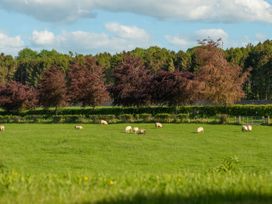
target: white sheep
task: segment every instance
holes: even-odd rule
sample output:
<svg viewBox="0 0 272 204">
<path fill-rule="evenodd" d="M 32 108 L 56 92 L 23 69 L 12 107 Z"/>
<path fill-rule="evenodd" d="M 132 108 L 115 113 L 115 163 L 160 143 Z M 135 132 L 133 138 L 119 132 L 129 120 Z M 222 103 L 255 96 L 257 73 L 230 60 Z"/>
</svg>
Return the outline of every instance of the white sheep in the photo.
<svg viewBox="0 0 272 204">
<path fill-rule="evenodd" d="M 102 120 L 101 119 L 100 124 L 104 125 L 108 125 L 108 122 L 104 120 Z"/>
<path fill-rule="evenodd" d="M 133 132 L 136 134 L 139 130 L 139 128 L 137 127 L 133 127 Z"/>
<path fill-rule="evenodd" d="M 198 127 L 196 132 L 199 133 L 204 133 L 204 128 L 202 127 Z"/>
<path fill-rule="evenodd" d="M 162 128 L 163 126 L 161 123 L 157 122 L 155 124 L 156 129 L 157 128 Z"/>
<path fill-rule="evenodd" d="M 0 125 L 0 131 L 4 131 L 5 130 L 5 126 L 4 125 Z"/>
<path fill-rule="evenodd" d="M 247 125 L 243 125 L 242 127 L 242 131 L 245 132 L 249 131 L 248 130 L 248 126 Z"/>
<path fill-rule="evenodd" d="M 252 126 L 251 125 L 247 125 L 248 131 L 251 132 L 252 130 Z"/>
<path fill-rule="evenodd" d="M 145 134 L 146 132 L 146 130 L 144 129 L 139 129 L 137 132 L 137 134 Z"/>
<path fill-rule="evenodd" d="M 83 129 L 83 127 L 79 125 L 77 125 L 76 124 L 75 129 L 79 129 L 79 130 Z"/>
<path fill-rule="evenodd" d="M 126 134 L 127 133 L 131 133 L 133 130 L 131 126 L 127 126 L 125 129 Z"/>
</svg>

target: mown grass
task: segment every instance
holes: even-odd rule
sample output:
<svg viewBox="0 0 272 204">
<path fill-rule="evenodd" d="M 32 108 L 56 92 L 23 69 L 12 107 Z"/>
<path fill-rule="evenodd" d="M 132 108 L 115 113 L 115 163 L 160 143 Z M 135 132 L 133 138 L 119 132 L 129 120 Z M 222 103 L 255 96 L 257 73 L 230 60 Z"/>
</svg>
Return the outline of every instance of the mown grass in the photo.
<svg viewBox="0 0 272 204">
<path fill-rule="evenodd" d="M 136 124 L 146 129 L 147 133 L 145 136 L 139 136 L 132 134 L 125 134 L 124 131 L 126 124 L 104 126 L 98 125 L 84 125 L 83 131 L 75 130 L 73 125 L 66 124 L 60 125 L 56 125 L 52 124 L 46 125 L 24 124 L 20 125 L 14 124 L 7 124 L 5 132 L 0 134 L 0 161 L 4 162 L 7 167 L 28 173 L 44 173 L 49 172 L 54 173 L 58 172 L 103 173 L 112 175 L 126 173 L 174 173 L 183 170 L 188 170 L 196 172 L 202 171 L 215 166 L 219 164 L 223 158 L 236 155 L 240 160 L 241 168 L 245 170 L 270 170 L 272 167 L 272 162 L 271 158 L 272 152 L 272 128 L 268 127 L 258 126 L 254 127 L 254 131 L 250 133 L 242 133 L 240 126 L 204 125 L 205 130 L 205 134 L 196 134 L 195 129 L 200 125 L 190 124 L 181 125 L 169 124 L 165 124 L 163 129 L 157 129 L 151 124 Z"/>
<path fill-rule="evenodd" d="M 195 129 L 200 125 L 192 124 L 165 124 L 163 129 L 157 129 L 151 124 L 136 124 L 147 130 L 147 134 L 143 136 L 124 133 L 125 124 L 104 126 L 98 125 L 84 125 L 84 130 L 74 130 L 73 125 L 65 124 L 60 125 L 48 124 L 6 124 L 6 131 L 0 134 L 0 203 L 272 203 L 272 175 L 271 170 L 272 164 L 271 157 L 272 127 L 255 126 L 252 133 L 242 133 L 240 126 L 204 125 L 205 134 L 196 134 Z M 239 162 L 228 159 L 223 158 L 238 158 Z"/>
</svg>

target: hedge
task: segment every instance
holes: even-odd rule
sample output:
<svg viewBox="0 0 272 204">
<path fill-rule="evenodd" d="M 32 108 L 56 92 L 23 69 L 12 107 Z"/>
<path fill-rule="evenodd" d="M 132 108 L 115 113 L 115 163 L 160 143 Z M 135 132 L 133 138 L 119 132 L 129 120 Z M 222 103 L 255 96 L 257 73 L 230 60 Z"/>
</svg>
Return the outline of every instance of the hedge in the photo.
<svg viewBox="0 0 272 204">
<path fill-rule="evenodd" d="M 148 114 L 135 114 L 137 115 L 129 114 L 123 114 L 118 116 L 112 115 L 87 115 L 89 116 L 83 115 L 27 115 L 23 116 L 13 115 L 0 115 L 0 123 L 66 123 L 79 124 L 77 123 L 84 124 L 96 124 L 100 123 L 100 120 L 106 120 L 109 124 L 122 123 L 152 123 L 156 122 L 169 123 L 201 123 L 224 124 L 240 124 L 247 123 L 247 120 L 241 120 L 241 117 L 237 117 L 225 115 L 221 114 L 213 117 L 193 117 L 186 114 L 172 114 L 164 113 L 162 114 L 158 114 L 154 115 Z M 268 116 L 268 118 L 259 118 L 259 124 L 263 124 L 270 125 L 270 121 Z"/>
<path fill-rule="evenodd" d="M 54 109 L 41 109 L 29 110 L 18 113 L 13 113 L 2 111 L 0 111 L 0 115 L 14 115 L 18 116 L 35 115 L 43 115 L 47 116 L 58 115 L 82 115 L 86 116 L 93 115 L 113 115 L 118 117 L 122 115 L 124 118 L 126 114 L 139 115 L 147 114 L 148 115 L 154 116 L 158 114 L 176 114 L 174 115 L 183 114 L 188 115 L 191 117 L 208 117 L 215 116 L 219 114 L 226 114 L 230 116 L 272 116 L 272 105 L 234 105 L 232 106 L 192 106 L 170 107 L 138 107 L 99 107 L 94 109 L 92 108 L 63 108 L 59 109 L 56 114 Z"/>
</svg>

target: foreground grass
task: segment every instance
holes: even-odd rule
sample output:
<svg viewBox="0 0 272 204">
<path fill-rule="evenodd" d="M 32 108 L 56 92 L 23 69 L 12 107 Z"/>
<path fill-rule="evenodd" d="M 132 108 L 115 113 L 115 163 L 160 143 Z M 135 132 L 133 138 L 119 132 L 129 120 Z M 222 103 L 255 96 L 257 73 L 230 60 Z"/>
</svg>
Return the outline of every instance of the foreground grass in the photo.
<svg viewBox="0 0 272 204">
<path fill-rule="evenodd" d="M 68 175 L 57 175 L 51 174 L 35 176 L 30 176 L 22 175 L 13 171 L 0 174 L 0 203 L 23 203 L 86 203 L 94 203 L 98 204 L 103 203 L 144 203 L 148 204 L 153 203 L 183 203 L 190 204 L 197 203 L 201 204 L 220 203 L 259 204 L 272 202 L 272 174 L 270 173 L 260 175 L 245 173 L 183 173 L 172 175 L 136 175 L 109 177 L 104 175 L 92 176 L 83 175 L 79 176 L 67 174 Z"/>
<path fill-rule="evenodd" d="M 82 131 L 75 130 L 72 125 L 65 124 L 61 125 L 7 124 L 5 132 L 0 134 L 0 203 L 80 203 L 84 204 L 93 203 L 186 203 L 235 203 L 239 204 L 262 203 L 272 203 L 272 163 L 271 159 L 272 127 L 255 126 L 252 133 L 242 133 L 240 126 L 204 125 L 205 134 L 195 134 L 195 129 L 200 125 L 190 124 L 177 125 L 173 124 L 165 124 L 163 129 L 155 129 L 152 124 L 137 124 L 137 126 L 145 128 L 148 133 L 144 136 L 123 133 L 126 124 L 104 126 L 96 125 L 85 125 Z"/>
</svg>

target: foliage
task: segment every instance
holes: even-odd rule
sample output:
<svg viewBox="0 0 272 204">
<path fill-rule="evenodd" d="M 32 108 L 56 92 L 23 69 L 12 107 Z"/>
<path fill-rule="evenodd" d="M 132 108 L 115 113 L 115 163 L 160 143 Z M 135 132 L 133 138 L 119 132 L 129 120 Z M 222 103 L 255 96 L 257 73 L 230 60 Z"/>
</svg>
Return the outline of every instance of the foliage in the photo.
<svg viewBox="0 0 272 204">
<path fill-rule="evenodd" d="M 222 161 L 222 163 L 218 166 L 212 169 L 211 170 L 211 171 L 220 173 L 224 173 L 237 171 L 241 170 L 239 168 L 239 160 L 237 156 L 231 156 L 229 157 L 225 157 Z"/>
<path fill-rule="evenodd" d="M 117 116 L 123 114 L 130 114 L 134 115 L 141 114 L 150 114 L 153 116 L 157 114 L 163 113 L 174 114 L 183 114 L 187 116 L 189 115 L 193 117 L 196 116 L 203 117 L 218 116 L 216 115 L 226 114 L 229 116 L 252 116 L 257 117 L 272 116 L 272 105 L 233 105 L 231 106 L 190 106 L 168 107 L 160 107 L 156 106 L 148 107 L 111 107 L 109 106 L 105 107 L 87 108 L 71 107 L 63 108 L 59 108 L 58 113 L 60 115 L 103 115 L 113 115 Z M 19 113 L 11 113 L 4 111 L 0 111 L 0 115 L 2 116 L 11 114 L 23 116 L 28 115 L 45 115 L 50 116 L 55 113 L 55 109 L 43 109 L 39 108 L 34 110 L 26 110 Z"/>
<path fill-rule="evenodd" d="M 219 123 L 221 124 L 225 124 L 228 123 L 228 115 L 226 114 L 220 114 L 218 115 L 219 119 Z"/>
<path fill-rule="evenodd" d="M 44 107 L 56 107 L 64 106 L 66 103 L 67 98 L 66 96 L 67 92 L 66 87 L 65 76 L 64 72 L 57 67 L 51 67 L 51 68 L 44 72 L 39 82 L 38 86 L 39 100 L 40 104 Z"/>
<path fill-rule="evenodd" d="M 238 48 L 230 48 L 226 50 L 217 47 L 221 42 L 216 42 L 208 39 L 201 42 L 202 45 L 188 49 L 186 52 L 180 50 L 176 52 L 158 47 L 152 47 L 145 49 L 141 48 L 137 48 L 129 52 L 123 52 L 112 55 L 108 53 L 99 53 L 94 56 L 96 63 L 102 70 L 105 84 L 109 85 L 115 83 L 114 72 L 128 54 L 138 59 L 143 64 L 144 72 L 151 74 L 146 79 L 147 84 L 150 76 L 162 71 L 170 72 L 170 73 L 179 71 L 184 72 L 189 72 L 194 76 L 195 82 L 191 92 L 190 101 L 194 102 L 222 104 L 231 104 L 235 101 L 239 101 L 241 97 L 252 100 L 272 100 L 272 83 L 271 76 L 272 46 L 271 39 L 255 45 L 250 44 L 244 47 Z M 43 73 L 51 67 L 58 67 L 66 73 L 71 71 L 73 64 L 80 58 L 90 57 L 91 56 L 74 54 L 71 52 L 68 54 L 63 54 L 53 50 L 49 51 L 43 50 L 39 52 L 26 48 L 21 50 L 16 58 L 2 53 L 0 57 L 0 83 L 4 84 L 12 80 L 34 87 L 37 87 Z M 134 105 L 141 104 L 149 104 L 150 93 L 137 93 L 144 98 L 137 96 L 138 102 Z M 133 81 L 133 87 L 137 87 Z M 248 73 L 250 67 L 252 71 Z M 129 95 L 128 91 L 125 95 Z"/>
<path fill-rule="evenodd" d="M 41 77 L 46 70 L 52 67 L 57 67 L 64 71 L 68 70 L 68 66 L 70 61 L 70 57 L 67 55 L 61 54 L 54 50 L 50 51 L 43 50 L 39 53 L 36 52 L 30 49 L 26 48 L 19 52 L 19 55 L 17 59 L 17 68 L 14 76 L 15 80 L 20 82 L 24 84 L 30 85 L 36 87 Z"/>
<path fill-rule="evenodd" d="M 204 41 L 202 45 L 198 47 L 196 51 L 199 62 L 199 69 L 196 73 L 194 84 L 192 87 L 192 91 L 195 95 L 195 99 L 201 101 L 207 102 L 213 104 L 227 105 L 232 104 L 240 100 L 244 97 L 244 93 L 242 89 L 243 85 L 247 78 L 249 73 L 247 72 L 242 73 L 240 66 L 236 65 L 230 63 L 225 59 L 224 52 L 217 47 L 220 41 L 215 42 L 211 40 L 207 42 Z"/>
<path fill-rule="evenodd" d="M 175 106 L 184 104 L 192 102 L 191 101 L 191 92 L 192 78 L 193 78 L 192 74 L 179 72 L 179 71 L 172 72 L 160 71 L 153 76 L 151 80 L 151 94 L 153 103 L 162 105 Z"/>
<path fill-rule="evenodd" d="M 36 93 L 32 88 L 14 81 L 11 81 L 6 84 L 0 86 L 0 107 L 4 109 L 9 112 L 10 111 L 16 111 L 16 112 L 26 108 L 31 108 L 35 106 L 37 101 L 36 98 Z"/>
<path fill-rule="evenodd" d="M 109 90 L 113 100 L 113 105 L 134 106 L 141 106 L 146 105 L 150 103 L 150 96 L 149 92 L 150 84 L 150 79 L 151 75 L 149 73 L 146 69 L 141 59 L 137 57 L 128 54 L 124 58 L 117 66 L 114 70 L 113 75 L 114 81 Z"/>
<path fill-rule="evenodd" d="M 69 95 L 70 101 L 74 104 L 82 104 L 82 106 L 90 106 L 94 107 L 102 104 L 108 101 L 109 97 L 103 78 L 102 68 L 98 65 L 95 59 L 91 57 L 84 57 L 82 58 L 77 58 L 72 62 L 71 67 L 68 74 L 68 83 Z"/>
<path fill-rule="evenodd" d="M 16 69 L 16 62 L 14 58 L 10 55 L 6 55 L 3 53 L 1 53 L 0 56 L 0 84 L 4 84 L 11 80 Z"/>
</svg>

